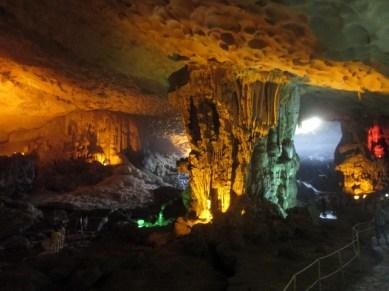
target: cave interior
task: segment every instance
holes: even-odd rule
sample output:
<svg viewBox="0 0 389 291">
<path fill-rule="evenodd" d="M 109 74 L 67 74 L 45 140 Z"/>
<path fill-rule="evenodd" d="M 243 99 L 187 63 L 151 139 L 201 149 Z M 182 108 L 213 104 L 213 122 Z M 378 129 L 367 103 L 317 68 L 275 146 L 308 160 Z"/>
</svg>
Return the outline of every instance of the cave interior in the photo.
<svg viewBox="0 0 389 291">
<path fill-rule="evenodd" d="M 310 262 L 348 243 L 353 224 L 371 220 L 378 209 L 386 208 L 389 189 L 389 2 L 385 0 L 209 0 L 55 0 L 0 0 L 0 281 L 9 290 L 281 290 L 294 273 Z M 341 288 L 336 282 L 326 282 L 328 290 L 344 290 L 365 272 L 361 271 L 344 281 Z M 375 257 L 366 253 L 367 270 L 377 263 Z"/>
</svg>

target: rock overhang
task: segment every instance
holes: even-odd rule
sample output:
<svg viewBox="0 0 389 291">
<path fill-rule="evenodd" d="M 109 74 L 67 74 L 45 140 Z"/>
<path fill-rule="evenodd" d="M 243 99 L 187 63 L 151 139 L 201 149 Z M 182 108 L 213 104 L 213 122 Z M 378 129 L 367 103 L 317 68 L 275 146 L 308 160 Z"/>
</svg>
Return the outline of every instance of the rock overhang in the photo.
<svg viewBox="0 0 389 291">
<path fill-rule="evenodd" d="M 254 80 L 261 77 L 262 72 L 278 70 L 308 86 L 356 92 L 374 92 L 385 95 L 389 92 L 389 83 L 386 66 L 388 57 L 385 39 L 385 1 L 370 1 L 355 0 L 346 4 L 340 1 L 325 3 L 321 1 L 194 1 L 189 0 L 109 1 L 41 1 L 37 3 L 23 0 L 11 1 L 6 0 L 0 6 L 2 32 L 0 36 L 0 54 L 1 72 L 0 93 L 3 113 L 0 119 L 3 133 L 13 129 L 34 127 L 51 118 L 76 110 L 88 110 L 103 109 L 143 115 L 167 115 L 173 110 L 167 103 L 168 79 L 171 74 L 187 64 L 191 66 L 206 66 L 221 63 L 236 72 Z"/>
</svg>

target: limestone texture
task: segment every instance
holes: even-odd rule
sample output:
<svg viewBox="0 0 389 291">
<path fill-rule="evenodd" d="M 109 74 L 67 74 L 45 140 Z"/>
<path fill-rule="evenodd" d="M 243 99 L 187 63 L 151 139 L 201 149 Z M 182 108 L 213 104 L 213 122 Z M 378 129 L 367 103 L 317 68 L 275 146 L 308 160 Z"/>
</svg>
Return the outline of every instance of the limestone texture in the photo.
<svg viewBox="0 0 389 291">
<path fill-rule="evenodd" d="M 253 198 L 253 203 L 259 203 L 263 199 L 269 200 L 278 206 L 281 213 L 294 204 L 297 189 L 294 178 L 298 167 L 298 159 L 293 146 L 293 137 L 299 110 L 299 96 L 295 86 L 278 84 L 279 75 L 275 72 L 268 75 L 264 81 L 252 81 L 236 76 L 227 68 L 217 66 L 204 69 L 192 70 L 187 83 L 170 94 L 171 101 L 181 110 L 191 148 L 186 168 L 189 172 L 192 202 L 191 206 L 200 220 L 210 220 L 215 213 L 227 212 L 233 199 L 243 195 Z"/>
<path fill-rule="evenodd" d="M 145 115 L 162 115 L 171 113 L 172 108 L 167 104 L 168 76 L 186 64 L 199 64 L 206 65 L 214 61 L 227 64 L 238 71 L 243 71 L 254 79 L 259 74 L 277 69 L 300 78 L 303 83 L 321 87 L 358 92 L 389 92 L 388 64 L 387 0 L 367 1 L 360 0 L 346 1 L 290 1 L 219 0 L 205 1 L 183 0 L 168 1 L 154 0 L 146 1 L 66 0 L 54 1 L 5 0 L 0 2 L 0 88 L 1 106 L 0 125 L 0 141 L 12 130 L 41 126 L 49 120 L 76 110 L 108 110 Z"/>
<path fill-rule="evenodd" d="M 11 195 L 19 193 L 25 193 L 30 191 L 34 188 L 35 180 L 37 175 L 36 166 L 36 158 L 33 156 L 24 156 L 20 154 L 17 154 L 10 157 L 0 157 L 0 195 L 3 194 Z"/>
<path fill-rule="evenodd" d="M 56 118 L 40 128 L 14 132 L 9 135 L 8 140 L 0 145 L 0 152 L 3 154 L 9 154 L 13 152 L 17 152 L 30 153 L 35 152 L 38 156 L 41 162 L 72 158 L 75 159 L 95 160 L 105 164 L 119 164 L 121 160 L 120 154 L 125 150 L 130 150 L 138 153 L 141 149 L 141 140 L 138 127 L 138 122 L 133 118 L 125 114 L 106 111 L 91 111 L 89 112 L 75 112 L 65 116 Z"/>
<path fill-rule="evenodd" d="M 336 150 L 335 156 L 336 170 L 341 173 L 342 189 L 345 193 L 356 196 L 361 196 L 384 190 L 388 185 L 388 160 L 386 156 L 380 158 L 376 157 L 373 153 L 368 150 L 368 131 L 373 122 L 372 118 L 366 118 L 363 122 L 359 121 L 351 120 L 342 123 L 342 138 Z"/>
</svg>

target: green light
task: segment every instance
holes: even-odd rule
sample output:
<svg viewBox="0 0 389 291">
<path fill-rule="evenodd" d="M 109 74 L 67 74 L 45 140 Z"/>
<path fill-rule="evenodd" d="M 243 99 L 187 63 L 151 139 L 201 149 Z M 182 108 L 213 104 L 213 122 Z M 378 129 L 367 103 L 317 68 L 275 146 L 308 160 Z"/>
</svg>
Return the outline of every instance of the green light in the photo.
<svg viewBox="0 0 389 291">
<path fill-rule="evenodd" d="M 137 220 L 138 229 L 139 228 L 141 228 L 145 226 L 145 220 L 141 219 Z"/>
<path fill-rule="evenodd" d="M 155 222 L 154 223 L 149 221 L 143 220 L 145 219 L 140 219 L 136 221 L 138 226 L 138 228 L 144 228 L 161 227 L 166 226 L 173 222 L 174 220 L 174 218 L 166 219 L 165 220 L 163 212 L 164 210 L 166 205 L 162 205 L 161 209 Z"/>
</svg>

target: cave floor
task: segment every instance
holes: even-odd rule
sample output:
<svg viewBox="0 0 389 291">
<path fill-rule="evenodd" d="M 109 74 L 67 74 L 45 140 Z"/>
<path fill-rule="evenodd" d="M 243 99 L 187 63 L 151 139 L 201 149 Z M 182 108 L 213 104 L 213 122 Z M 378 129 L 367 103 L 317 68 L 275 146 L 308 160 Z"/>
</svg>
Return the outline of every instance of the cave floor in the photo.
<svg viewBox="0 0 389 291">
<path fill-rule="evenodd" d="M 41 207 L 42 217 L 21 237 L 17 235 L 13 241 L 14 248 L 0 249 L 0 274 L 1 290 L 95 290 L 194 290 L 227 291 L 250 290 L 275 291 L 281 290 L 293 274 L 319 257 L 327 254 L 349 242 L 351 238 L 351 226 L 360 221 L 367 221 L 360 208 L 356 207 L 342 213 L 339 220 L 313 222 L 308 211 L 292 212 L 286 220 L 265 216 L 252 223 L 251 215 L 234 220 L 234 216 L 224 216 L 212 224 L 194 226 L 190 235 L 176 238 L 173 225 L 160 228 L 138 228 L 131 217 L 122 211 L 116 211 L 110 214 L 110 220 L 99 233 L 96 229 L 108 210 L 78 210 L 63 208 L 57 209 L 58 204 L 49 207 Z M 42 244 L 51 233 L 54 218 L 68 221 L 67 225 L 65 247 L 60 253 L 53 254 L 42 251 Z M 89 231 L 82 235 L 77 226 L 80 217 L 89 217 Z M 354 277 L 347 281 L 351 284 L 368 272 L 359 273 L 349 270 Z M 369 266 L 368 271 L 378 262 L 370 257 L 364 265 Z M 29 247 L 19 246 L 27 239 Z M 328 290 L 346 290 L 333 288 Z"/>
<path fill-rule="evenodd" d="M 358 280 L 347 289 L 347 291 L 385 291 L 389 290 L 389 246 L 382 245 L 381 247 L 375 245 L 374 237 L 372 240 L 373 250 L 382 260 L 380 263 L 372 267 L 369 273 Z"/>
<path fill-rule="evenodd" d="M 257 290 L 272 291 L 281 290 L 292 274 L 309 263 L 314 259 L 339 247 L 350 239 L 349 226 L 337 223 L 329 223 L 302 231 L 305 235 L 285 238 L 281 236 L 267 241 L 257 243 L 246 240 L 243 245 L 235 249 L 222 242 L 215 245 L 204 236 L 211 226 L 205 226 L 202 232 L 186 237 L 174 239 L 171 227 L 159 229 L 137 229 L 127 225 L 119 225 L 103 233 L 96 238 L 74 234 L 68 236 L 67 247 L 58 254 L 46 254 L 34 255 L 24 259 L 20 262 L 14 261 L 3 268 L 0 277 L 8 284 L 9 290 L 18 290 L 17 286 L 22 274 L 32 277 L 29 283 L 43 290 L 227 290 Z M 231 274 L 230 266 L 233 270 Z"/>
</svg>

